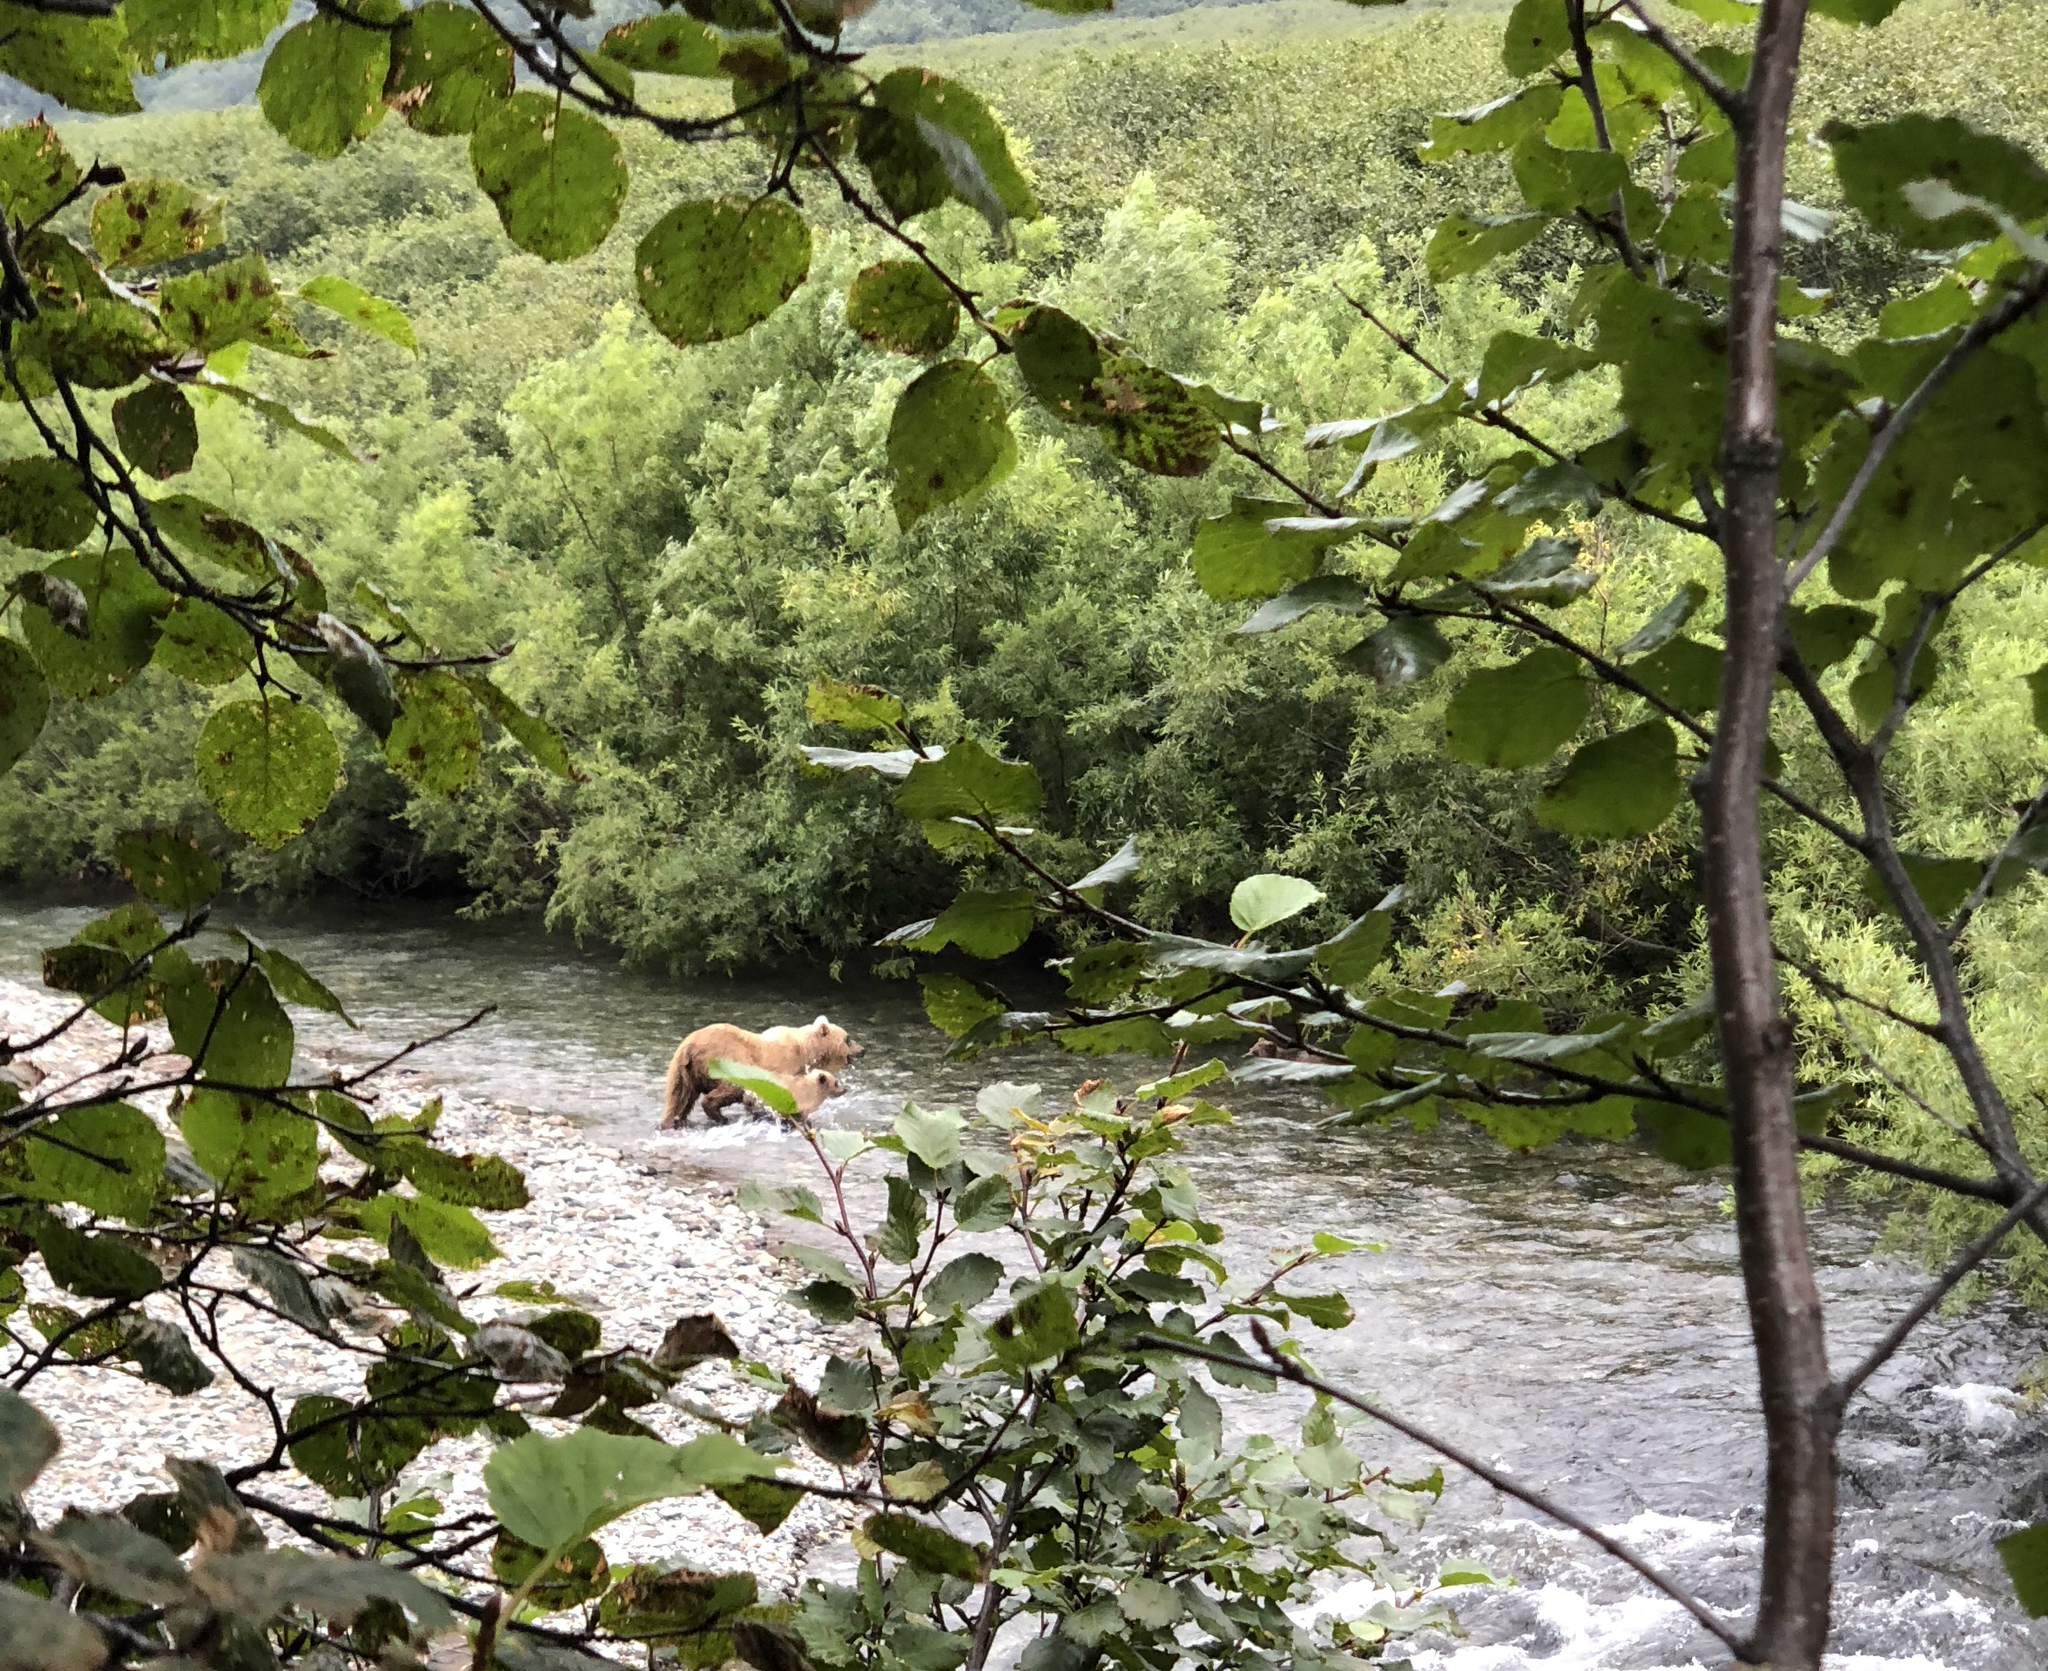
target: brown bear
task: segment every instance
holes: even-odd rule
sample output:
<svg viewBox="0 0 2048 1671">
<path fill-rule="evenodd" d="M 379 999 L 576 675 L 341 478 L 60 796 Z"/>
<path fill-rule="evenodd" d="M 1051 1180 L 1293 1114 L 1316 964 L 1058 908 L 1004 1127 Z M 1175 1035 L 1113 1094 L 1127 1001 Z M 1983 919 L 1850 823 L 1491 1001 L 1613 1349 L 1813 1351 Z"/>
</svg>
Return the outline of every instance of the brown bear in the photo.
<svg viewBox="0 0 2048 1671">
<path fill-rule="evenodd" d="M 815 1113 L 825 1100 L 844 1094 L 846 1087 L 836 1076 L 823 1069 L 814 1069 L 800 1076 L 774 1075 L 793 1096 L 800 1119 Z M 751 1114 L 767 1116 L 774 1112 L 750 1092 L 728 1082 L 719 1082 L 703 1093 L 700 1106 L 708 1118 L 719 1122 L 731 1117 L 727 1111 L 738 1105 Z"/>
<path fill-rule="evenodd" d="M 721 1022 L 696 1030 L 680 1043 L 668 1067 L 662 1129 L 681 1127 L 701 1096 L 715 1083 L 707 1064 L 720 1059 L 748 1063 L 793 1080 L 817 1067 L 835 1071 L 862 1053 L 862 1047 L 822 1014 L 807 1027 L 774 1027 L 758 1034 Z"/>
</svg>

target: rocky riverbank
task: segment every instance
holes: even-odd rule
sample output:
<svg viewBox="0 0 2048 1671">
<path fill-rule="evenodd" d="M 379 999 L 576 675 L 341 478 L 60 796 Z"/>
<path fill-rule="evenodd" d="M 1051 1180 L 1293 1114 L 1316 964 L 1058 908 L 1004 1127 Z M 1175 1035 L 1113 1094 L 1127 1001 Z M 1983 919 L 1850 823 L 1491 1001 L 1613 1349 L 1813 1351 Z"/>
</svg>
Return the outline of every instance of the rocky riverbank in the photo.
<svg viewBox="0 0 2048 1671">
<path fill-rule="evenodd" d="M 566 1118 L 437 1091 L 427 1076 L 394 1071 L 381 1082 L 377 1113 L 410 1113 L 438 1094 L 444 1109 L 439 1130 L 448 1149 L 499 1154 L 524 1172 L 532 1201 L 525 1209 L 484 1215 L 503 1257 L 476 1271 L 450 1274 L 471 1317 L 515 1316 L 524 1304 L 495 1294 L 502 1283 L 546 1281 L 603 1322 L 603 1346 L 651 1349 L 678 1315 L 714 1312 L 746 1357 L 814 1380 L 834 1337 L 782 1300 L 794 1271 L 773 1254 L 764 1223 L 738 1206 L 730 1187 L 647 1165 L 626 1152 L 590 1144 Z M 164 1455 L 206 1458 L 227 1467 L 268 1454 L 273 1431 L 259 1394 L 270 1393 L 282 1410 L 304 1395 L 356 1395 L 365 1361 L 229 1298 L 219 1307 L 221 1342 L 249 1384 L 240 1386 L 214 1361 L 212 1386 L 176 1397 L 119 1368 L 57 1368 L 38 1375 L 28 1393 L 64 1435 L 63 1449 L 32 1491 L 29 1506 L 41 1518 L 69 1505 L 106 1510 L 168 1485 L 160 1467 Z M 769 1538 L 709 1497 L 650 1505 L 607 1529 L 603 1540 L 613 1560 L 677 1560 L 698 1568 L 751 1570 L 766 1593 L 788 1589 L 812 1548 L 840 1531 L 842 1506 L 809 1499 Z M 483 1508 L 480 1472 L 490 1447 L 480 1440 L 441 1442 L 411 1464 L 393 1500 L 417 1488 L 438 1497 L 451 1516 Z M 87 1072 L 113 1055 L 116 1030 L 92 1017 L 27 1061 L 65 1079 Z M 68 1011 L 65 1001 L 0 979 L 0 1037 L 34 1037 Z M 693 1370 L 676 1392 L 733 1415 L 761 1401 L 722 1363 Z M 679 1409 L 656 1403 L 633 1414 L 666 1437 L 681 1440 L 702 1429 Z M 317 1508 L 326 1499 L 293 1471 L 254 1487 L 282 1502 Z M 32 1301 L 56 1299 L 37 1265 L 28 1274 Z M 171 1129 L 160 1097 L 134 1099 Z M 213 1278 L 232 1290 L 240 1281 L 225 1261 Z M 167 1321 L 184 1322 L 167 1303 L 152 1299 Z"/>
</svg>

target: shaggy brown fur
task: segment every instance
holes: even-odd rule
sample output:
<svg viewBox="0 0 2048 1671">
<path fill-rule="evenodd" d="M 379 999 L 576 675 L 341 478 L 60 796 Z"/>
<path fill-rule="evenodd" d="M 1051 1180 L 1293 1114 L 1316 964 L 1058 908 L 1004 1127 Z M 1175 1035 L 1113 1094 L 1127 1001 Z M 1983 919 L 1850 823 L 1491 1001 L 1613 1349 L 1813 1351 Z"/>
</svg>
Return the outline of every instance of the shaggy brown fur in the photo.
<svg viewBox="0 0 2048 1671">
<path fill-rule="evenodd" d="M 815 1113 L 825 1100 L 844 1094 L 846 1087 L 836 1076 L 823 1069 L 815 1069 L 796 1078 L 779 1074 L 775 1077 L 789 1090 L 796 1104 L 799 1117 L 805 1118 Z M 774 1112 L 750 1092 L 728 1082 L 719 1082 L 703 1093 L 699 1106 L 709 1120 L 722 1121 L 732 1117 L 728 1112 L 735 1105 L 742 1105 L 747 1112 L 765 1116 Z"/>
<path fill-rule="evenodd" d="M 715 1083 L 707 1064 L 719 1059 L 748 1063 L 792 1081 L 818 1067 L 834 1071 L 862 1053 L 862 1047 L 822 1014 L 808 1027 L 776 1027 L 757 1034 L 727 1023 L 716 1023 L 693 1032 L 679 1044 L 668 1069 L 662 1128 L 681 1127 L 698 1101 Z"/>
</svg>

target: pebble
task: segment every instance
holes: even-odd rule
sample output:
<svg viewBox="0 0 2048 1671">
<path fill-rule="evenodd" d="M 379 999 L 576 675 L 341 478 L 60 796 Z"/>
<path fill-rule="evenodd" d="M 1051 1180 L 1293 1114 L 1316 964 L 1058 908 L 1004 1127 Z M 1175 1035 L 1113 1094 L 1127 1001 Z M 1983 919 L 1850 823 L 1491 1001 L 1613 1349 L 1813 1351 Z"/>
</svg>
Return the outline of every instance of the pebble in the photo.
<svg viewBox="0 0 2048 1671">
<path fill-rule="evenodd" d="M 738 1207 L 730 1187 L 654 1167 L 626 1151 L 588 1144 L 568 1118 L 438 1090 L 421 1074 L 405 1074 L 375 1099 L 375 1113 L 412 1113 L 437 1094 L 444 1108 L 437 1135 L 446 1150 L 497 1154 L 523 1170 L 533 1202 L 522 1210 L 483 1214 L 502 1257 L 474 1271 L 449 1273 L 467 1315 L 480 1322 L 533 1309 L 494 1292 L 505 1282 L 552 1280 L 563 1296 L 601 1320 L 603 1351 L 628 1346 L 650 1352 L 677 1316 L 715 1311 L 747 1358 L 760 1358 L 814 1386 L 827 1354 L 855 1346 L 849 1333 L 823 1327 L 782 1299 L 806 1274 L 766 1254 L 766 1226 Z M 304 1395 L 358 1395 L 367 1358 L 319 1342 L 241 1301 L 242 1282 L 224 1256 L 201 1266 L 202 1278 L 231 1291 L 218 1310 L 221 1347 L 251 1385 L 245 1390 L 213 1360 L 214 1384 L 198 1393 L 175 1397 L 121 1366 L 55 1367 L 37 1376 L 27 1395 L 58 1426 L 64 1446 L 27 1495 L 30 1511 L 47 1524 L 66 1507 L 111 1511 L 141 1492 L 169 1490 L 160 1457 L 201 1457 L 228 1468 L 268 1454 L 274 1434 L 261 1394 L 285 1409 Z M 608 1528 L 600 1539 L 614 1565 L 637 1560 L 754 1573 L 765 1597 L 790 1594 L 812 1549 L 841 1535 L 854 1512 L 848 1505 L 809 1498 L 768 1538 L 708 1495 L 640 1508 Z M 452 1517 L 486 1508 L 481 1476 L 489 1440 L 442 1440 L 410 1464 L 390 1501 L 427 1489 Z M 91 1016 L 52 1045 L 25 1058 L 52 1075 L 84 1075 L 112 1056 L 119 1033 Z M 34 1037 L 70 1011 L 66 999 L 0 979 L 0 1037 Z M 689 1372 L 674 1392 L 742 1420 L 763 1396 L 715 1361 Z M 254 1482 L 251 1489 L 301 1508 L 326 1508 L 326 1495 L 292 1469 Z M 660 1402 L 631 1412 L 637 1420 L 677 1443 L 706 1430 L 682 1411 Z M 31 1300 L 80 1304 L 52 1290 L 38 1262 L 24 1268 Z M 173 1301 L 155 1296 L 143 1304 L 152 1315 L 190 1327 Z M 795 1474 L 839 1484 L 840 1473 L 805 1456 Z M 134 1097 L 175 1138 L 161 1093 Z M 315 1242 L 315 1251 L 362 1252 L 350 1241 Z M 565 1434 L 572 1425 L 535 1417 L 536 1429 Z M 292 1542 L 273 1521 L 265 1529 Z"/>
</svg>

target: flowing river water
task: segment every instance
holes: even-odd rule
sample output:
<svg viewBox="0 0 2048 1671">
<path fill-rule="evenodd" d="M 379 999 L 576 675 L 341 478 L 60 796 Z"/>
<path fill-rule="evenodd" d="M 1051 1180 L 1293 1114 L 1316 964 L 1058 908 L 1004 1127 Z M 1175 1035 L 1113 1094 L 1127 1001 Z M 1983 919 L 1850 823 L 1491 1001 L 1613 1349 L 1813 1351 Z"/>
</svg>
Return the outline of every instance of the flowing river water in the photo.
<svg viewBox="0 0 2048 1671">
<path fill-rule="evenodd" d="M 1318 1132 L 1318 1103 L 1303 1094 L 1222 1086 L 1238 1123 L 1197 1133 L 1191 1160 L 1212 1212 L 1228 1226 L 1239 1269 L 1322 1228 L 1378 1245 L 1326 1270 L 1358 1312 L 1349 1329 L 1308 1342 L 1324 1374 L 1384 1401 L 1622 1535 L 1733 1617 L 1753 1598 L 1762 1449 L 1731 1223 L 1720 1178 L 1686 1173 L 1627 1147 L 1575 1143 L 1520 1157 L 1461 1127 Z M 1092 1071 L 1148 1078 L 1157 1064 L 1084 1064 L 1045 1048 L 964 1064 L 949 1060 L 907 983 L 835 984 L 819 976 L 678 984 L 624 973 L 613 960 L 526 928 L 480 927 L 403 908 L 364 907 L 243 921 L 304 961 L 339 993 L 362 1028 L 301 1016 L 303 1042 L 326 1059 L 362 1064 L 495 1002 L 494 1016 L 414 1059 L 425 1076 L 456 1089 L 575 1117 L 601 1142 L 701 1176 L 795 1180 L 811 1164 L 807 1149 L 764 1123 L 656 1135 L 665 1060 L 681 1034 L 714 1019 L 758 1027 L 828 1012 L 867 1045 L 824 1117 L 840 1124 L 885 1124 L 908 1098 L 940 1106 L 997 1079 L 1041 1081 L 1054 1095 Z M 1847 1422 L 1833 1671 L 2001 1671 L 2048 1663 L 2048 1621 L 2029 1626 L 2011 1598 L 1993 1549 L 1997 1537 L 2048 1512 L 2048 1422 L 2006 1391 L 2048 1352 L 2048 1323 L 1997 1301 L 1927 1324 L 1860 1397 Z M 1440 1510 L 1408 1546 L 1416 1564 L 1455 1552 L 1514 1576 L 1513 1586 L 1455 1593 L 1471 1638 L 1418 1651 L 1415 1671 L 1647 1671 L 1725 1659 L 1681 1611 L 1604 1557 L 1454 1470 Z M 1815 1213 L 1814 1233 L 1838 1363 L 1877 1337 L 1924 1280 L 1909 1260 L 1876 1254 L 1878 1218 L 1834 1200 Z M 65 941 L 94 908 L 0 897 L 0 975 L 33 980 L 40 947 Z M 1235 1419 L 1292 1424 L 1287 1410 L 1239 1407 Z M 1389 1436 L 1388 1460 L 1419 1457 Z"/>
</svg>

